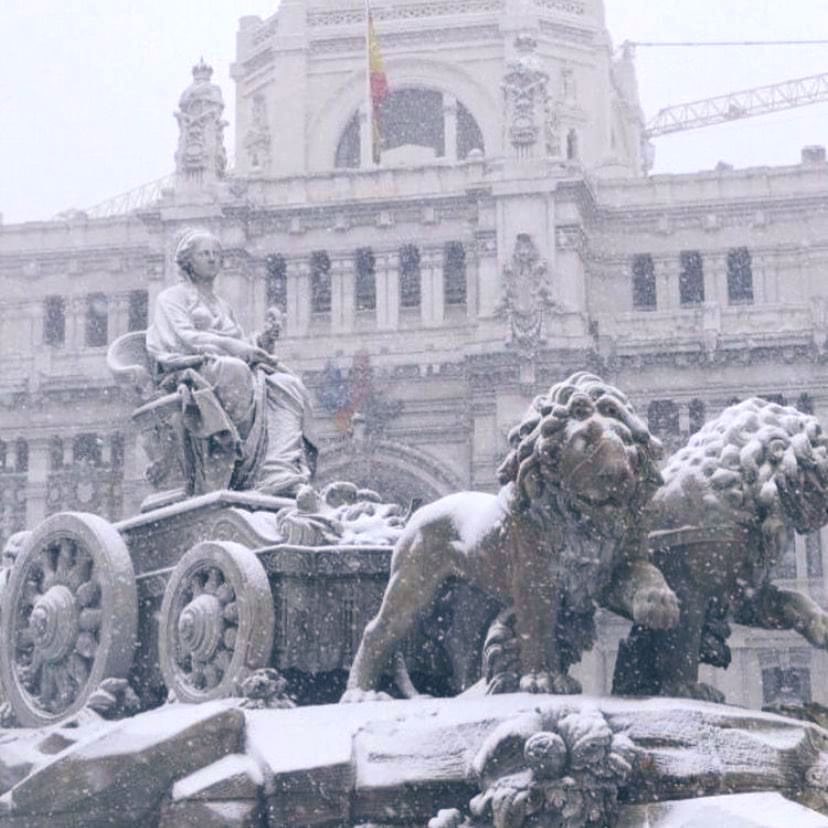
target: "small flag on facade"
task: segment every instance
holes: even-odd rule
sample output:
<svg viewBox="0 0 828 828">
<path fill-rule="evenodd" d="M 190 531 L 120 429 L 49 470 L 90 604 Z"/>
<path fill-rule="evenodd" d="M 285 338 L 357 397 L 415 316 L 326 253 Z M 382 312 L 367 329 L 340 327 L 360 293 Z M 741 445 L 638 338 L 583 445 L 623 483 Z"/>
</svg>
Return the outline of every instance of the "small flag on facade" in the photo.
<svg viewBox="0 0 828 828">
<path fill-rule="evenodd" d="M 367 30 L 368 71 L 369 81 L 369 102 L 371 114 L 372 136 L 372 154 L 374 163 L 379 163 L 381 154 L 382 141 L 381 120 L 381 108 L 389 93 L 388 81 L 383 57 L 374 25 L 373 18 L 369 4 L 366 0 Z"/>
</svg>

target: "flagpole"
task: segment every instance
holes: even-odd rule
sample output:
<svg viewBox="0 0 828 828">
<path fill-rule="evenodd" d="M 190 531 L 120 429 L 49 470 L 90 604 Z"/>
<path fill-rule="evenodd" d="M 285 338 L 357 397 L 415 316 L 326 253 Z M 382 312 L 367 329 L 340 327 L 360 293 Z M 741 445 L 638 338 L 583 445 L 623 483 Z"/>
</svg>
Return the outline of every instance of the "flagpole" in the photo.
<svg viewBox="0 0 828 828">
<path fill-rule="evenodd" d="M 370 31 L 371 23 L 370 0 L 365 0 L 366 48 L 366 92 L 367 120 L 365 126 L 369 131 L 370 141 L 369 166 L 374 166 L 375 152 L 374 142 L 375 138 L 374 133 L 374 120 L 373 103 L 371 81 L 371 42 Z"/>
</svg>

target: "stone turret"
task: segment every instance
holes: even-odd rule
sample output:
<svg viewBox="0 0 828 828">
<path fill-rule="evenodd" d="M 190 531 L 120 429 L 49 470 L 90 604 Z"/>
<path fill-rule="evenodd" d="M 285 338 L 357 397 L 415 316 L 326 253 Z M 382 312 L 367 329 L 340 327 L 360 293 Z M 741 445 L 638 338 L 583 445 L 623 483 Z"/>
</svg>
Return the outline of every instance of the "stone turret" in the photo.
<svg viewBox="0 0 828 828">
<path fill-rule="evenodd" d="M 224 177 L 227 164 L 227 157 L 224 145 L 224 129 L 228 123 L 222 119 L 224 108 L 223 96 L 219 86 L 211 82 L 213 69 L 202 60 L 193 68 L 193 82 L 182 94 L 179 103 L 179 110 L 174 114 L 179 124 L 180 133 L 178 148 L 175 156 L 176 166 L 176 190 L 183 191 L 198 189 Z"/>
</svg>

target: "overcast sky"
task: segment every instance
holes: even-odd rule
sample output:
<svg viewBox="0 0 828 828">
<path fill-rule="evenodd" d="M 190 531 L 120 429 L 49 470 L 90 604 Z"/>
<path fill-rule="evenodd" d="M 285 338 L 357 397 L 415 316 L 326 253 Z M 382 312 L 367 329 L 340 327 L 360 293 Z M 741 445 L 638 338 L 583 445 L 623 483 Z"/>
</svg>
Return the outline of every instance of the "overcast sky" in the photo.
<svg viewBox="0 0 828 828">
<path fill-rule="evenodd" d="M 231 122 L 234 91 L 229 76 L 238 17 L 250 14 L 266 17 L 276 11 L 277 0 L 51 0 L 0 0 L 0 209 L 6 223 L 44 218 L 70 207 L 84 208 L 172 172 L 177 129 L 173 116 L 179 94 L 189 82 L 191 66 L 202 56 L 217 69 L 214 78 L 223 88 Z M 609 29 L 616 45 L 625 40 L 791 39 L 828 37 L 828 0 L 606 0 Z M 741 49 L 638 49 L 637 59 L 643 104 L 648 118 L 666 105 L 828 71 L 828 46 Z M 655 172 L 678 172 L 712 168 L 720 159 L 738 166 L 796 163 L 803 144 L 828 143 L 828 105 L 820 105 L 658 140 Z"/>
</svg>

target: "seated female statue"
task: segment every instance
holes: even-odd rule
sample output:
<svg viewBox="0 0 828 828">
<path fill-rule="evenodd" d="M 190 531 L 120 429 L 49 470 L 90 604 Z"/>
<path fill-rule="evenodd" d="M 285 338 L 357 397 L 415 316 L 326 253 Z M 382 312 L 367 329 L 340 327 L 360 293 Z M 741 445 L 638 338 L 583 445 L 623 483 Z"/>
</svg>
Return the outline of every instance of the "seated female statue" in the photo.
<svg viewBox="0 0 828 828">
<path fill-rule="evenodd" d="M 217 238 L 207 230 L 186 231 L 176 249 L 176 260 L 183 280 L 158 295 L 146 339 L 147 349 L 157 365 L 159 385 L 176 388 L 182 393 L 185 428 L 189 436 L 194 493 L 217 487 L 255 489 L 269 495 L 290 495 L 311 479 L 317 452 L 309 435 L 311 420 L 309 394 L 301 380 L 282 365 L 272 352 L 278 325 L 272 325 L 266 349 L 247 341 L 230 305 L 214 292 L 214 284 L 222 263 L 222 248 Z M 231 453 L 230 478 L 216 484 L 216 476 L 210 474 L 211 457 Z"/>
</svg>

